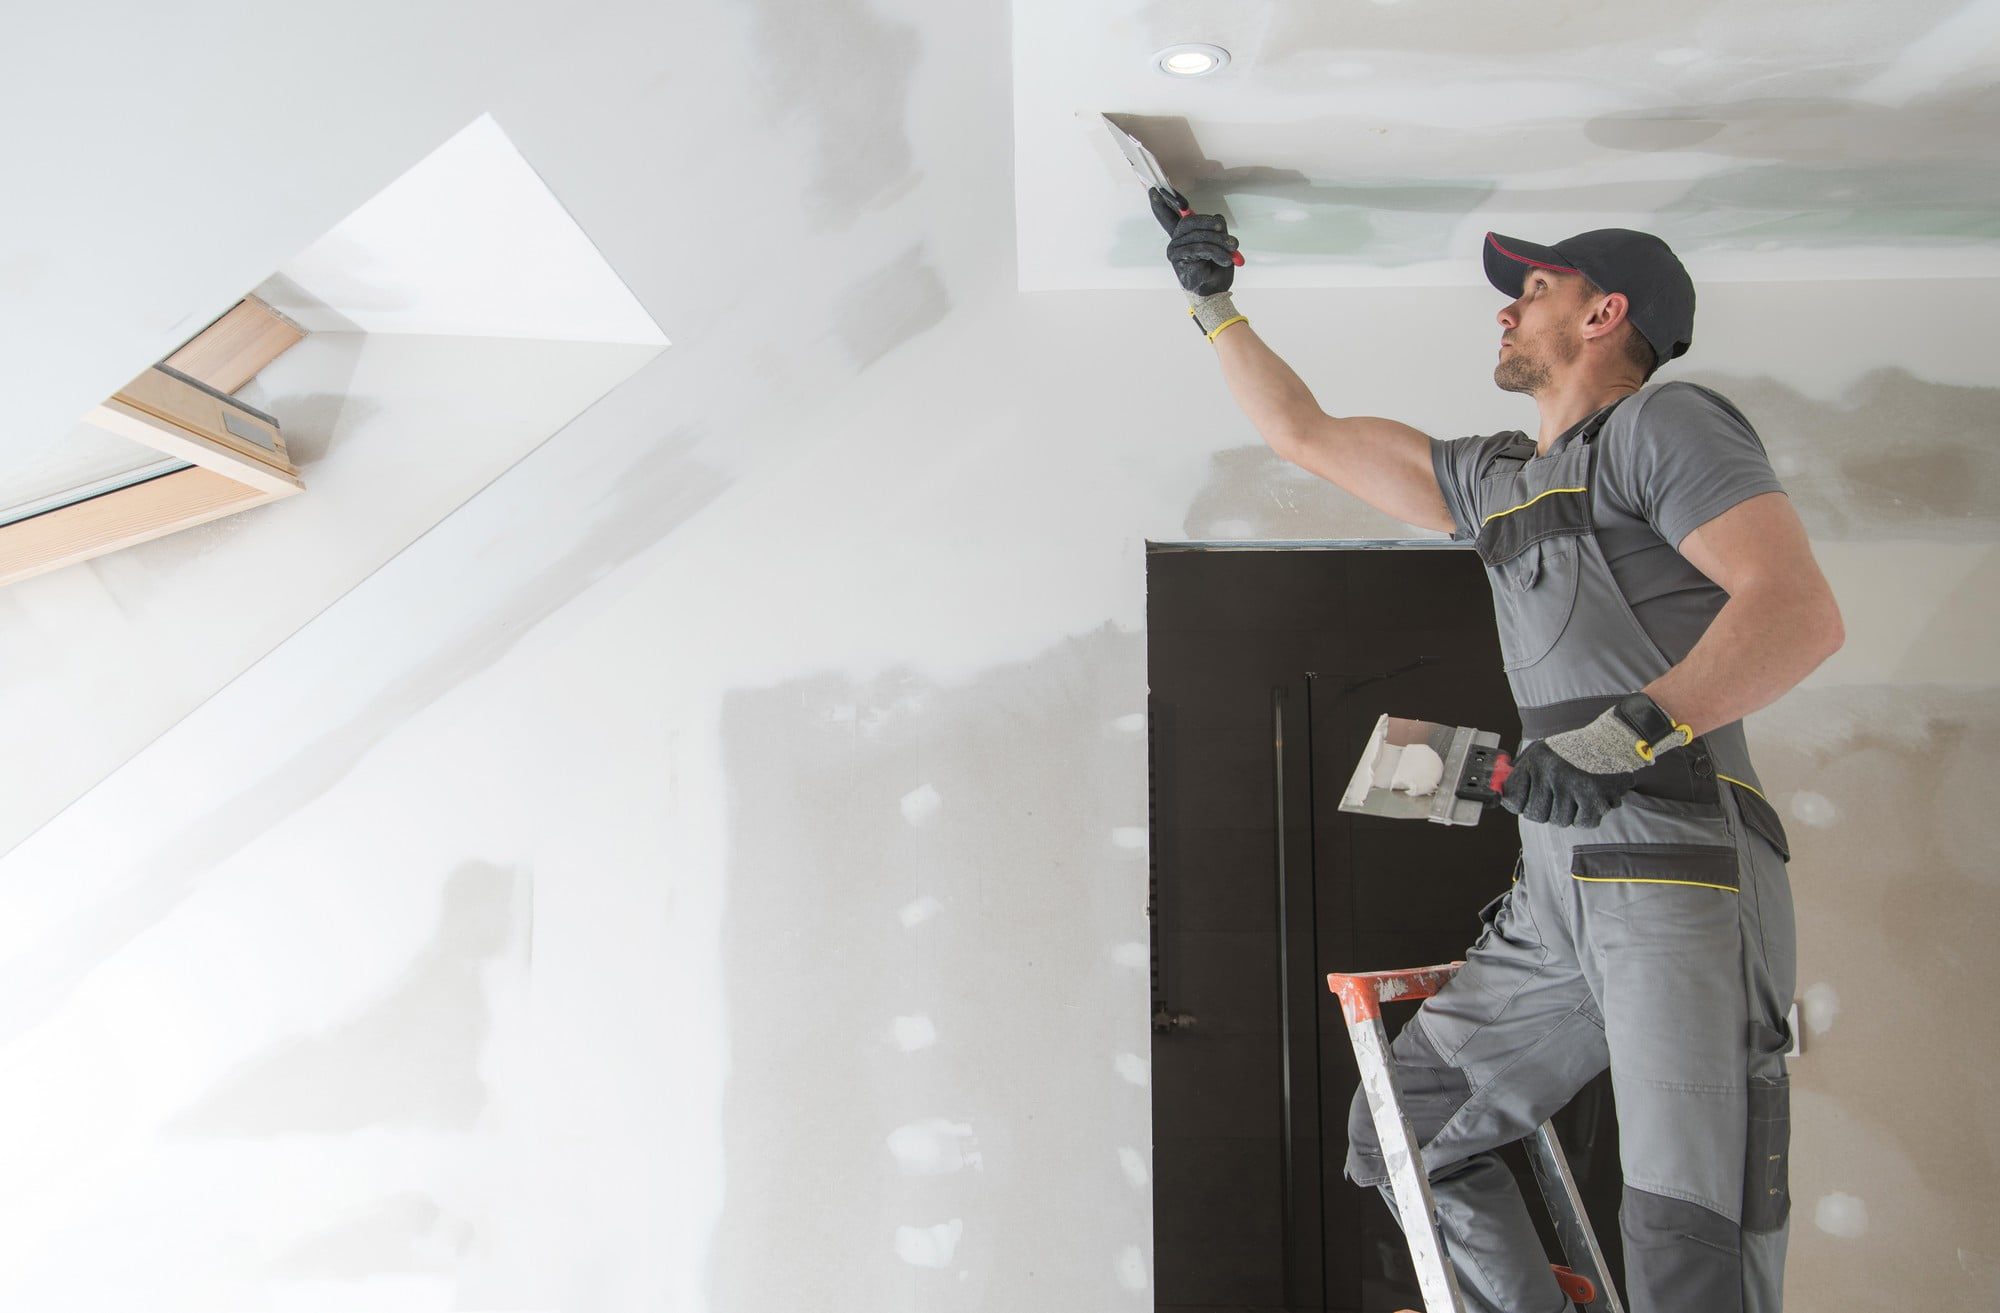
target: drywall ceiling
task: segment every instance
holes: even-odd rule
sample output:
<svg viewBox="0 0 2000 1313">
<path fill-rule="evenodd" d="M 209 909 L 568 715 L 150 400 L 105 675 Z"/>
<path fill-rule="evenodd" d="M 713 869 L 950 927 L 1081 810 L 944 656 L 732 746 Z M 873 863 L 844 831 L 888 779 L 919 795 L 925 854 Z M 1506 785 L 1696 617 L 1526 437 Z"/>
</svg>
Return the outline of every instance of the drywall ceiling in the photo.
<svg viewBox="0 0 2000 1313">
<path fill-rule="evenodd" d="M 1199 209 L 1227 214 L 1260 287 L 1477 281 L 1477 245 L 1487 229 L 1547 242 L 1603 225 L 1643 227 L 1669 238 L 1700 280 L 1994 275 L 2000 263 L 2000 5 L 1988 0 L 1781 0 L 1753 5 L 1706 0 L 1674 6 L 1580 5 L 1571 0 L 1342 0 L 1157 0 L 1115 7 L 1015 0 L 1015 128 L 1020 277 L 1024 290 L 1159 286 L 1161 233 L 1097 115 L 1123 115 Z M 1233 56 L 1225 70 L 1200 80 L 1172 79 L 1152 69 L 1152 53 L 1182 41 L 1220 44 Z"/>
</svg>

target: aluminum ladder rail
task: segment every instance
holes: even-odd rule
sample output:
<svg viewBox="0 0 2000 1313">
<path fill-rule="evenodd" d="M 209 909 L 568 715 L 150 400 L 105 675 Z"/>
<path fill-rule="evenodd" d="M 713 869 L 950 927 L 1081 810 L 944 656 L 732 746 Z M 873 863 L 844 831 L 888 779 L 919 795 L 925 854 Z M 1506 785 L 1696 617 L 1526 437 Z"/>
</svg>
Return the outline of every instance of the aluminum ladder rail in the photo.
<svg viewBox="0 0 2000 1313">
<path fill-rule="evenodd" d="M 1381 1009 L 1383 1002 L 1418 1000 L 1434 995 L 1458 973 L 1462 961 L 1414 969 L 1328 975 L 1329 988 L 1340 1001 L 1385 1163 L 1402 1228 L 1410 1246 L 1423 1301 L 1428 1313 L 1466 1313 L 1466 1307 L 1437 1226 L 1435 1200 L 1422 1161 L 1421 1146 L 1397 1095 Z M 1606 1273 L 1603 1257 L 1552 1122 L 1544 1122 L 1526 1142 L 1535 1175 L 1569 1263 L 1553 1267 L 1559 1283 L 1574 1305 L 1618 1313 L 1625 1310 Z"/>
</svg>

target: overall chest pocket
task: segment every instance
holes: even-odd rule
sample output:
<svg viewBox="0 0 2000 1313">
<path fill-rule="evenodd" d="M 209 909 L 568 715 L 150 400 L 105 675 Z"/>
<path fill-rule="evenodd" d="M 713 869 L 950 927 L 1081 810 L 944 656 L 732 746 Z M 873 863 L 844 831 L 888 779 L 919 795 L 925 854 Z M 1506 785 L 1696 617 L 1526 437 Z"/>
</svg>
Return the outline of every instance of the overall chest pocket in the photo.
<svg viewBox="0 0 2000 1313">
<path fill-rule="evenodd" d="M 1486 516 L 1474 544 L 1490 574 L 1505 670 L 1514 671 L 1541 661 L 1552 650 L 1569 624 L 1578 594 L 1582 536 L 1590 532 L 1588 496 L 1585 487 L 1563 485 L 1532 494 L 1523 493 L 1517 505 L 1505 502 Z"/>
</svg>

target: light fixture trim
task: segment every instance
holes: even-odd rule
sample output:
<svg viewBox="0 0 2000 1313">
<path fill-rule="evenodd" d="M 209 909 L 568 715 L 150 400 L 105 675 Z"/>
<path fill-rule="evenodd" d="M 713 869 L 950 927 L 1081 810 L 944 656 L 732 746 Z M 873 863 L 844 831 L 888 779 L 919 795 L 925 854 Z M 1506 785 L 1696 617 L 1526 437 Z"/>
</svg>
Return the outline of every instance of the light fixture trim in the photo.
<svg viewBox="0 0 2000 1313">
<path fill-rule="evenodd" d="M 1208 43 L 1181 43 L 1161 49 L 1152 57 L 1155 68 L 1165 75 L 1178 78 L 1192 78 L 1212 75 L 1228 65 L 1231 59 L 1227 49 Z"/>
</svg>

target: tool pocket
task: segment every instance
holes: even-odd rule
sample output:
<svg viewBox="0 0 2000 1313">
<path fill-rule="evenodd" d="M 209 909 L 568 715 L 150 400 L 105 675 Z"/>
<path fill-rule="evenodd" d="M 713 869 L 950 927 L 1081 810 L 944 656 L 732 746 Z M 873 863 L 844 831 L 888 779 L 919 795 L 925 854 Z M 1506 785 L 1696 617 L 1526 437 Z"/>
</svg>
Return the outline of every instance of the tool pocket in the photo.
<svg viewBox="0 0 2000 1313">
<path fill-rule="evenodd" d="M 1746 787 L 1736 786 L 1735 793 L 1740 813 L 1746 827 L 1769 843 L 1781 858 L 1788 862 L 1790 858 L 1788 839 L 1777 813 L 1765 798 Z"/>
<path fill-rule="evenodd" d="M 1740 892 L 1739 867 L 1735 847 L 1724 844 L 1690 843 L 1649 843 L 1635 844 L 1581 845 L 1571 850 L 1571 878 L 1587 883 L 1688 886 L 1735 894 Z"/>
<path fill-rule="evenodd" d="M 1789 1145 L 1789 1077 L 1782 1072 L 1782 1051 L 1788 1046 L 1784 1036 L 1766 1025 L 1752 1022 L 1753 1039 L 1769 1053 L 1776 1053 L 1777 1075 L 1752 1075 L 1749 1082 L 1748 1125 L 1742 1223 L 1745 1232 L 1769 1232 L 1781 1228 L 1788 1220 L 1790 1203 L 1788 1175 Z"/>
</svg>

